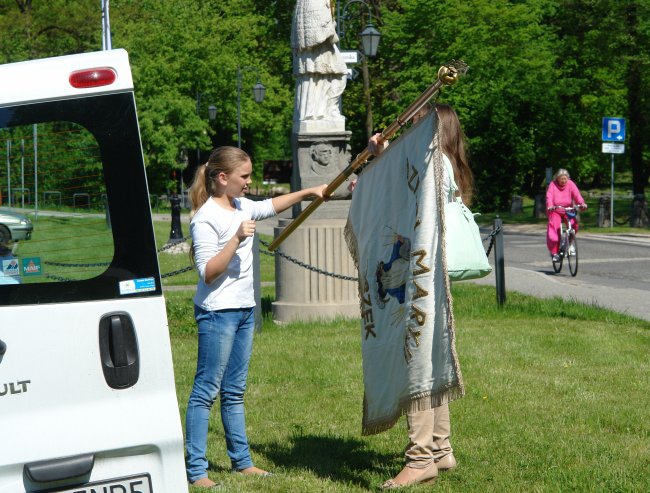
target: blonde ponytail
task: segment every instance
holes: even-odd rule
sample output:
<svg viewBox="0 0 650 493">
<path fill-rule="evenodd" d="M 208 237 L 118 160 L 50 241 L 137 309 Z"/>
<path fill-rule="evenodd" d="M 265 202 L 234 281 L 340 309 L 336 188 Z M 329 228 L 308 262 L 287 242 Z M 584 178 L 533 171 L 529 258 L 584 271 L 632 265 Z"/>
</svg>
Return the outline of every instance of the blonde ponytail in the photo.
<svg viewBox="0 0 650 493">
<path fill-rule="evenodd" d="M 192 217 L 209 198 L 206 188 L 206 181 L 207 163 L 199 166 L 195 173 L 193 181 L 188 191 L 189 198 L 191 203 L 191 210 L 190 217 Z"/>
</svg>

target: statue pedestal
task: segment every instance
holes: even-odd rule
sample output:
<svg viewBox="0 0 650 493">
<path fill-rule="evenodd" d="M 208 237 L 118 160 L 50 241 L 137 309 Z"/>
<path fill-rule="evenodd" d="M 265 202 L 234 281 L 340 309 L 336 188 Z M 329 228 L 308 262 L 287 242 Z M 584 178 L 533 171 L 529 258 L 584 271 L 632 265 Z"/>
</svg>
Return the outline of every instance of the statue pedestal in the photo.
<svg viewBox="0 0 650 493">
<path fill-rule="evenodd" d="M 360 314 L 357 282 L 338 278 L 316 272 L 282 257 L 277 251 L 275 258 L 276 286 L 276 300 L 272 305 L 274 321 L 278 323 L 347 317 L 358 318 Z M 334 274 L 353 277 L 358 276 L 344 237 L 344 228 L 347 220 L 351 194 L 347 187 L 351 177 L 331 195 L 331 199 L 320 206 L 279 246 L 279 251 L 309 266 Z M 345 131 L 341 122 L 309 121 L 294 125 L 293 140 L 293 154 L 292 191 L 330 183 L 346 168 L 350 161 L 349 144 L 351 132 Z M 281 218 L 274 231 L 276 237 L 291 220 Z M 294 219 L 310 202 L 302 202 L 292 208 Z"/>
<path fill-rule="evenodd" d="M 283 323 L 295 321 L 323 320 L 341 317 L 358 318 L 360 314 L 357 282 L 340 279 L 318 273 L 296 264 L 284 258 L 276 252 L 275 261 L 276 283 L 276 301 L 272 304 L 273 318 L 276 323 Z M 295 230 L 279 247 L 279 251 L 309 265 L 328 272 L 346 276 L 357 277 L 357 272 L 347 247 L 343 233 L 347 219 L 336 218 L 324 219 L 310 217 Z M 275 230 L 276 237 L 291 220 L 281 218 Z"/>
<path fill-rule="evenodd" d="M 329 184 L 347 167 L 350 161 L 349 144 L 351 132 L 345 130 L 314 133 L 293 133 L 293 167 L 291 183 L 291 190 L 294 191 L 324 184 Z M 348 178 L 331 196 L 332 200 L 350 199 L 351 193 L 347 188 L 352 178 Z M 293 212 L 295 218 L 301 210 L 299 206 L 294 206 Z M 342 217 L 347 217 L 347 212 Z"/>
</svg>

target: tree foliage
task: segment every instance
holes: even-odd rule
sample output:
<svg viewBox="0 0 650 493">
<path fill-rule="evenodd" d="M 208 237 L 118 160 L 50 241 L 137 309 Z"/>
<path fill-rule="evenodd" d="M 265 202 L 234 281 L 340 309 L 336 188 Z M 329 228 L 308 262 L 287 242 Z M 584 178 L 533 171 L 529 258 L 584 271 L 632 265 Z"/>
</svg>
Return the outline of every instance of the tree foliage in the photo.
<svg viewBox="0 0 650 493">
<path fill-rule="evenodd" d="M 368 9 L 358 2 L 333 4 L 334 11 L 349 6 L 343 49 L 360 47 L 357 34 L 371 19 L 382 35 L 378 57 L 367 60 L 370 106 L 361 79 L 348 82 L 342 105 L 352 137 L 353 155 L 365 146 L 369 125 L 379 130 L 388 124 L 418 95 L 434 81 L 440 65 L 453 58 L 463 58 L 471 69 L 458 85 L 444 90 L 439 100 L 455 105 L 468 136 L 480 207 L 506 209 L 512 194 L 537 194 L 543 189 L 546 168 L 566 167 L 580 184 L 597 186 L 609 180 L 609 157 L 600 152 L 600 129 L 602 116 L 628 117 L 628 153 L 617 158 L 617 169 L 631 172 L 633 192 L 643 194 L 650 174 L 649 123 L 644 111 L 650 96 L 650 0 L 611 2 L 603 0 L 366 0 Z M 132 65 L 144 149 L 152 190 L 157 193 L 176 187 L 182 170 L 189 181 L 193 169 L 215 145 L 237 145 L 237 97 L 240 90 L 242 147 L 251 153 L 258 176 L 264 159 L 290 159 L 294 82 L 289 38 L 295 0 L 114 0 L 110 3 L 113 48 L 127 48 Z M 98 2 L 71 2 L 64 0 L 0 0 L 0 62 L 8 62 L 101 49 L 101 15 Z M 266 99 L 260 104 L 253 102 L 251 88 L 259 79 L 266 87 Z M 210 105 L 217 106 L 217 121 L 209 122 L 207 110 Z"/>
</svg>

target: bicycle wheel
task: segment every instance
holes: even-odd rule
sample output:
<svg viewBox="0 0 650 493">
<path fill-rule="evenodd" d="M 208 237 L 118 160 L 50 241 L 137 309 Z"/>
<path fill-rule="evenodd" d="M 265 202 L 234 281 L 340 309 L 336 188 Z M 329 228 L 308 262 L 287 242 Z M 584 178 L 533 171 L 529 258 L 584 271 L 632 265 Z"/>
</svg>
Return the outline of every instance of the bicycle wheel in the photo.
<svg viewBox="0 0 650 493">
<path fill-rule="evenodd" d="M 566 233 L 562 225 L 560 229 L 559 240 L 560 244 L 558 254 L 558 261 L 552 260 L 553 268 L 555 273 L 561 272 L 564 255 L 564 251 L 566 243 Z"/>
<path fill-rule="evenodd" d="M 558 259 L 560 260 L 554 261 L 556 260 L 552 260 L 553 268 L 555 273 L 559 273 L 562 269 L 563 257 L 561 253 L 558 255 Z"/>
<path fill-rule="evenodd" d="M 577 273 L 578 269 L 578 249 L 576 236 L 574 232 L 572 232 L 569 237 L 567 252 L 569 268 L 571 275 L 575 277 Z"/>
</svg>

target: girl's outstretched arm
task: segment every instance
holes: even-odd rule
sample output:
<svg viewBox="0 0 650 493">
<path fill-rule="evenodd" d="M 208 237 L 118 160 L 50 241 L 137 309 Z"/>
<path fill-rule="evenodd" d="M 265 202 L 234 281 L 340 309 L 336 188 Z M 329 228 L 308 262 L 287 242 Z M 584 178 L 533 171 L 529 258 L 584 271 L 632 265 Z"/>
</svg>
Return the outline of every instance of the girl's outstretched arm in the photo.
<svg viewBox="0 0 650 493">
<path fill-rule="evenodd" d="M 277 214 L 287 209 L 293 205 L 311 196 L 323 198 L 323 192 L 327 187 L 326 183 L 318 186 L 312 187 L 276 197 L 272 198 L 272 204 Z"/>
</svg>

